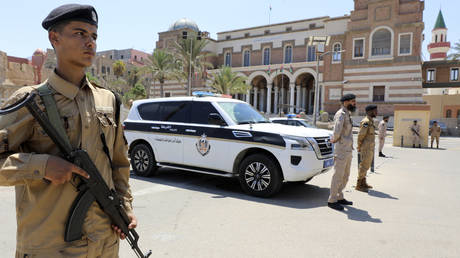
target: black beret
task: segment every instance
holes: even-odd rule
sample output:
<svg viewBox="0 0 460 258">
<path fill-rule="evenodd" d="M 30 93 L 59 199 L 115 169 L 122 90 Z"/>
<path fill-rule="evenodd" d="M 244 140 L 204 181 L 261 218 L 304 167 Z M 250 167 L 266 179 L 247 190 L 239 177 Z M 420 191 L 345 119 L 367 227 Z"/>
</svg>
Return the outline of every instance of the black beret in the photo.
<svg viewBox="0 0 460 258">
<path fill-rule="evenodd" d="M 93 6 L 88 5 L 72 4 L 66 4 L 56 8 L 50 12 L 48 16 L 43 20 L 42 24 L 43 28 L 47 30 L 54 25 L 60 22 L 65 21 L 80 21 L 88 23 L 94 25 L 98 26 L 98 16 L 96 11 Z"/>
<path fill-rule="evenodd" d="M 340 101 L 342 102 L 351 100 L 356 99 L 356 96 L 355 95 L 350 93 L 351 94 L 347 94 L 341 97 Z"/>
<path fill-rule="evenodd" d="M 367 106 L 366 105 L 365 111 L 366 109 L 366 112 L 377 109 L 377 106 L 372 104 Z"/>
</svg>

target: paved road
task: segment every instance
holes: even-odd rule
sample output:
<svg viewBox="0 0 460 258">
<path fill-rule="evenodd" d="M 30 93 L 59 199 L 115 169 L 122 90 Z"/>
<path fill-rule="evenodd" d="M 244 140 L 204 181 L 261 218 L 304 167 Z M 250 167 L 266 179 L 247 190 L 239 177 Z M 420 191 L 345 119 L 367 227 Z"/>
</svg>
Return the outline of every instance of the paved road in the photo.
<svg viewBox="0 0 460 258">
<path fill-rule="evenodd" d="M 349 183 L 346 189 L 346 198 L 356 203 L 343 212 L 333 211 L 326 206 L 332 172 L 315 177 L 309 184 L 287 184 L 278 195 L 270 199 L 253 198 L 243 194 L 237 181 L 233 180 L 172 170 L 163 170 L 157 177 L 145 179 L 133 176 L 131 182 L 135 200 L 134 207 L 140 223 L 138 230 L 141 236 L 140 244 L 143 249 L 152 248 L 155 257 L 368 257 L 460 257 L 460 200 L 460 169 L 458 165 L 460 154 L 460 138 L 442 138 L 441 144 L 445 149 L 438 150 L 424 149 L 404 149 L 386 145 L 384 151 L 390 158 L 376 158 L 376 173 L 369 174 L 368 181 L 376 189 L 366 194 L 354 190 L 357 173 L 355 158 Z M 0 214 L 3 226 L 0 237 L 0 251 L 7 257 L 13 257 L 15 241 L 14 192 L 12 188 L 0 187 Z M 136 257 L 124 242 L 119 253 L 121 257 Z"/>
</svg>

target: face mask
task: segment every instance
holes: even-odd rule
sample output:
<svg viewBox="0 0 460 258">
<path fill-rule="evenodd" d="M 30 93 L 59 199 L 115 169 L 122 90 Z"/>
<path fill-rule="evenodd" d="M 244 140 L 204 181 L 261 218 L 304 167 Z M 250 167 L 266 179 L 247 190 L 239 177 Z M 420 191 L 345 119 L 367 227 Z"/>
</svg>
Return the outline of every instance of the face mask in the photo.
<svg viewBox="0 0 460 258">
<path fill-rule="evenodd" d="M 356 106 L 354 106 L 351 104 L 350 104 L 346 107 L 350 112 L 354 112 L 356 110 Z"/>
</svg>

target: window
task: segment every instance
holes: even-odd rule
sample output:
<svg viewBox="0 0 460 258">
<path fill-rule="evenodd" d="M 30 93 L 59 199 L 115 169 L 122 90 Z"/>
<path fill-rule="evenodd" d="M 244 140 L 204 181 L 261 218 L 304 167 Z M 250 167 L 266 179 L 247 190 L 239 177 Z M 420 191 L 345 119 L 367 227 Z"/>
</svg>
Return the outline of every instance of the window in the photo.
<svg viewBox="0 0 460 258">
<path fill-rule="evenodd" d="M 190 102 L 180 101 L 175 102 L 158 102 L 143 104 L 138 107 L 139 113 L 143 120 L 160 121 L 183 122 L 188 122 L 190 107 Z"/>
<path fill-rule="evenodd" d="M 458 81 L 459 77 L 459 68 L 452 68 L 451 71 L 450 76 L 450 80 L 453 81 Z"/>
<path fill-rule="evenodd" d="M 286 31 L 289 32 L 293 31 L 292 30 L 292 27 L 286 27 Z"/>
<path fill-rule="evenodd" d="M 95 73 L 95 69 L 93 68 L 91 68 L 91 73 L 94 77 Z"/>
<path fill-rule="evenodd" d="M 333 51 L 333 61 L 338 62 L 342 61 L 341 60 L 341 45 L 340 43 L 336 43 L 335 45 L 334 43 L 333 49 L 334 53 Z"/>
<path fill-rule="evenodd" d="M 250 33 L 245 33 L 244 36 L 246 38 L 248 38 L 250 35 Z"/>
<path fill-rule="evenodd" d="M 107 67 L 106 70 L 107 70 L 107 74 L 111 75 L 110 74 L 110 67 Z"/>
<path fill-rule="evenodd" d="M 373 101 L 376 102 L 384 102 L 385 100 L 385 86 L 374 86 L 373 89 Z"/>
<path fill-rule="evenodd" d="M 165 92 L 164 95 L 165 93 L 165 97 L 171 97 L 171 93 L 169 92 Z"/>
<path fill-rule="evenodd" d="M 355 39 L 353 43 L 353 57 L 356 58 L 360 58 L 364 57 L 364 39 Z"/>
<path fill-rule="evenodd" d="M 451 118 L 452 116 L 452 110 L 448 109 L 446 112 L 446 118 Z"/>
<path fill-rule="evenodd" d="M 270 63 L 270 48 L 265 48 L 263 54 L 263 64 L 265 65 L 269 65 Z"/>
<path fill-rule="evenodd" d="M 285 50 L 284 63 L 291 63 L 292 61 L 292 46 L 289 45 L 285 47 Z"/>
<path fill-rule="evenodd" d="M 231 54 L 230 52 L 226 52 L 225 57 L 225 62 L 224 60 L 225 66 L 231 66 Z"/>
<path fill-rule="evenodd" d="M 125 56 L 121 55 L 121 59 L 124 59 L 124 57 Z"/>
<path fill-rule="evenodd" d="M 243 56 L 243 66 L 246 66 L 244 67 L 250 66 L 250 52 L 249 50 L 245 50 Z"/>
<path fill-rule="evenodd" d="M 411 54 L 411 39 L 412 35 L 410 34 L 401 34 L 399 38 L 399 54 L 402 55 L 407 54 Z"/>
<path fill-rule="evenodd" d="M 372 56 L 377 56 L 390 55 L 391 53 L 391 37 L 392 39 L 391 32 L 387 29 L 379 29 L 373 34 L 372 39 L 372 50 L 371 52 Z"/>
<path fill-rule="evenodd" d="M 438 36 L 436 35 L 435 35 L 435 42 L 436 44 L 438 40 Z"/>
<path fill-rule="evenodd" d="M 208 120 L 209 114 L 214 113 L 218 113 L 217 111 L 211 103 L 207 102 L 192 101 L 192 106 L 191 123 L 202 124 L 208 124 Z"/>
<path fill-rule="evenodd" d="M 102 66 L 101 71 L 104 75 L 106 72 L 106 67 L 104 66 Z"/>
<path fill-rule="evenodd" d="M 134 59 L 135 60 L 137 61 L 137 56 L 135 54 Z"/>
<path fill-rule="evenodd" d="M 270 30 L 265 30 L 264 33 L 266 35 L 270 34 Z"/>
<path fill-rule="evenodd" d="M 113 57 L 114 56 L 110 55 L 110 59 L 113 59 Z"/>
<path fill-rule="evenodd" d="M 427 82 L 431 82 L 435 81 L 435 70 L 433 69 L 428 69 L 427 72 Z"/>
<path fill-rule="evenodd" d="M 231 38 L 231 36 L 229 34 L 227 37 L 226 35 L 226 40 L 230 40 Z"/>
<path fill-rule="evenodd" d="M 316 46 L 308 46 L 307 51 L 308 51 L 307 56 L 307 62 L 317 61 L 316 60 Z"/>
<path fill-rule="evenodd" d="M 316 28 L 316 24 L 315 23 L 311 23 L 310 25 L 309 23 L 309 29 L 313 29 Z"/>
</svg>

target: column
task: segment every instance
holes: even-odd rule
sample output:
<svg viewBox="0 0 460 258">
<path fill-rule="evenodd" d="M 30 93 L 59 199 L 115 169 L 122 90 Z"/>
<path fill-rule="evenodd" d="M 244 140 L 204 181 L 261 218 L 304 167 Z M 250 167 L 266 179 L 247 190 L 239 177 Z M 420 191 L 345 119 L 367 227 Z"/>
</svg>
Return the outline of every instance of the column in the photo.
<svg viewBox="0 0 460 258">
<path fill-rule="evenodd" d="M 263 112 L 264 110 L 265 93 L 265 89 L 263 88 L 261 89 L 260 90 L 260 96 L 259 107 L 259 111 Z"/>
<path fill-rule="evenodd" d="M 246 95 L 245 100 L 249 105 L 250 101 L 250 89 L 248 89 Z"/>
<path fill-rule="evenodd" d="M 267 107 L 266 109 L 266 113 L 268 116 L 271 112 L 271 101 L 272 89 L 272 85 L 270 84 L 268 85 L 267 86 L 267 95 L 266 104 L 267 102 L 266 107 Z"/>
<path fill-rule="evenodd" d="M 307 89 L 308 88 L 304 87 L 302 89 L 302 107 L 304 110 L 305 114 L 307 114 L 306 105 L 308 97 L 307 94 Z"/>
<path fill-rule="evenodd" d="M 296 88 L 296 113 L 300 113 L 301 101 L 301 89 L 300 85 L 297 85 Z"/>
<path fill-rule="evenodd" d="M 253 107 L 257 109 L 258 105 L 257 98 L 257 94 L 258 88 L 254 87 L 253 89 L 254 93 L 253 103 Z"/>
<path fill-rule="evenodd" d="M 290 89 L 290 103 L 291 107 L 289 108 L 289 112 L 292 113 L 294 112 L 294 106 L 293 108 L 294 100 L 295 89 L 295 85 L 294 83 L 290 83 L 289 85 Z"/>
<path fill-rule="evenodd" d="M 281 90 L 281 97 L 280 95 L 281 100 L 280 103 L 282 112 L 284 112 L 285 108 L 283 105 L 286 103 L 284 103 L 285 99 L 285 89 L 282 85 Z"/>
<path fill-rule="evenodd" d="M 279 110 L 278 109 L 278 103 L 279 87 L 276 85 L 275 84 L 274 91 L 274 113 L 277 114 L 278 114 Z"/>
</svg>

